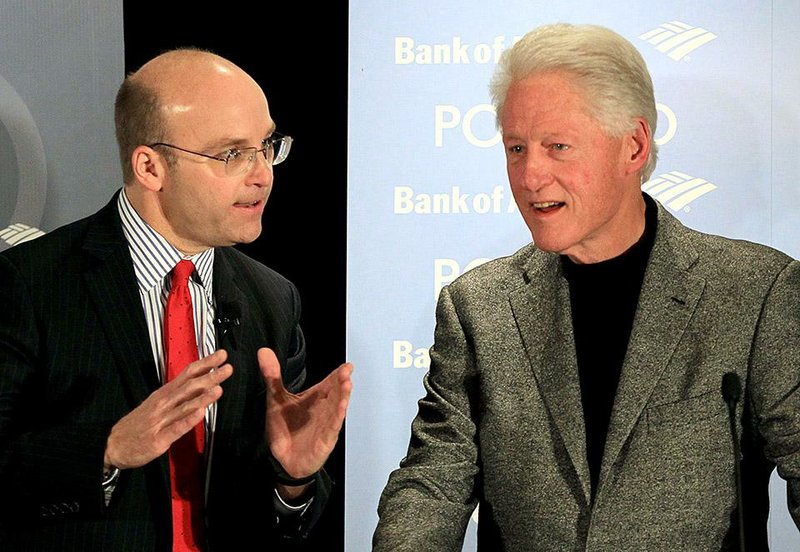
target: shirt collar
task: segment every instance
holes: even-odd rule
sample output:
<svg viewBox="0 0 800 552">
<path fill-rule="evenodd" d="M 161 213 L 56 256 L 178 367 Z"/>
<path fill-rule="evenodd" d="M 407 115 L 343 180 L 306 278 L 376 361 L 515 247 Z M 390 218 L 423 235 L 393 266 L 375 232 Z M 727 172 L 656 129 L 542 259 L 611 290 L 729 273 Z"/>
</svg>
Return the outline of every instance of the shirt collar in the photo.
<svg viewBox="0 0 800 552">
<path fill-rule="evenodd" d="M 180 260 L 186 258 L 195 264 L 196 269 L 194 278 L 204 289 L 207 296 L 211 297 L 213 271 L 214 249 L 210 248 L 198 254 L 187 257 L 183 255 L 162 236 L 141 218 L 130 202 L 123 187 L 119 195 L 117 203 L 123 230 L 133 260 L 137 283 L 141 291 L 145 293 L 164 282 L 166 276 Z"/>
</svg>

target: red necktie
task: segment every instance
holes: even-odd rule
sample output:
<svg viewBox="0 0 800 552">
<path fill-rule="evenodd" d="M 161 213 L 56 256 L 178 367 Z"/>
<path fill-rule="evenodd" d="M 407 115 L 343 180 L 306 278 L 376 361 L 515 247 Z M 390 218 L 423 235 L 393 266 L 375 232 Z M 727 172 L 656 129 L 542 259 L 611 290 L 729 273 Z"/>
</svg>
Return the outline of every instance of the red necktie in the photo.
<svg viewBox="0 0 800 552">
<path fill-rule="evenodd" d="M 169 449 L 173 527 L 173 552 L 201 550 L 203 539 L 203 479 L 202 475 L 204 440 L 204 423 L 202 422 L 174 443 Z M 172 282 L 164 319 L 164 339 L 168 381 L 172 380 L 190 364 L 198 359 L 198 349 L 195 335 L 192 304 L 188 281 L 195 267 L 191 261 L 181 260 L 172 271 Z"/>
</svg>

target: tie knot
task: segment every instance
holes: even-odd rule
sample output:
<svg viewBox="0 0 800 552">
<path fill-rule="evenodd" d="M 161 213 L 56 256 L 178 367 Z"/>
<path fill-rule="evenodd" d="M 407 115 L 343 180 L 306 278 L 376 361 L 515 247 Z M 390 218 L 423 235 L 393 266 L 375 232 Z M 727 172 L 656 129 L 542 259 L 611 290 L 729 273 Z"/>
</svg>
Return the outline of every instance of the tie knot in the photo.
<svg viewBox="0 0 800 552">
<path fill-rule="evenodd" d="M 187 285 L 189 279 L 195 268 L 194 264 L 188 260 L 180 260 L 172 270 L 172 286 L 174 287 L 178 285 Z"/>
</svg>

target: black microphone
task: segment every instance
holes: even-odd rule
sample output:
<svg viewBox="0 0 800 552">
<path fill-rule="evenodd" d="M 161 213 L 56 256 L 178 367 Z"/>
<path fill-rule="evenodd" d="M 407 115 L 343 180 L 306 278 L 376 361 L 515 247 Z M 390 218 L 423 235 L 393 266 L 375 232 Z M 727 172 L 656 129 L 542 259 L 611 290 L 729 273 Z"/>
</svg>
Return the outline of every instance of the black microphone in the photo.
<svg viewBox="0 0 800 552">
<path fill-rule="evenodd" d="M 738 507 L 739 543 L 740 552 L 745 552 L 743 495 L 741 475 L 740 448 L 740 444 L 736 427 L 736 405 L 741 397 L 742 389 L 740 378 L 736 372 L 728 372 L 723 375 L 721 387 L 722 396 L 727 404 L 728 408 L 729 421 L 732 441 L 734 450 L 734 461 L 736 480 L 736 487 Z"/>
<path fill-rule="evenodd" d="M 241 310 L 238 303 L 221 303 L 217 309 L 217 314 L 216 323 L 220 333 L 220 338 L 228 334 L 231 345 L 234 349 L 237 347 L 234 333 L 230 330 L 241 325 L 240 318 L 241 314 Z"/>
</svg>

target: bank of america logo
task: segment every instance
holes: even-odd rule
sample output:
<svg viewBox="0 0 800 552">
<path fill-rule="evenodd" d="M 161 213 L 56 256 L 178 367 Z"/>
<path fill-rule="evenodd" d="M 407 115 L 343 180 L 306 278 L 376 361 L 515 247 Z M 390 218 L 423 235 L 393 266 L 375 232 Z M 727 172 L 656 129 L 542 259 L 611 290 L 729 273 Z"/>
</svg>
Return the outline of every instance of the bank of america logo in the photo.
<svg viewBox="0 0 800 552">
<path fill-rule="evenodd" d="M 667 173 L 663 173 L 651 179 L 642 185 L 643 190 L 666 206 L 675 211 L 681 210 L 700 197 L 716 189 L 717 186 L 701 178 L 694 177 L 678 171 L 672 171 Z"/>
<path fill-rule="evenodd" d="M 12 246 L 38 237 L 44 234 L 43 230 L 20 223 L 15 223 L 0 231 L 0 239 L 9 246 Z"/>
<path fill-rule="evenodd" d="M 639 38 L 655 46 L 658 51 L 666 54 L 675 61 L 679 61 L 698 48 L 715 39 L 716 35 L 700 27 L 695 27 L 679 21 L 674 21 L 664 24 L 639 36 Z"/>
</svg>

